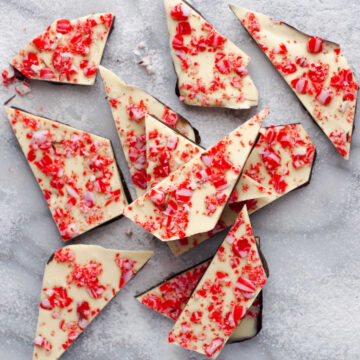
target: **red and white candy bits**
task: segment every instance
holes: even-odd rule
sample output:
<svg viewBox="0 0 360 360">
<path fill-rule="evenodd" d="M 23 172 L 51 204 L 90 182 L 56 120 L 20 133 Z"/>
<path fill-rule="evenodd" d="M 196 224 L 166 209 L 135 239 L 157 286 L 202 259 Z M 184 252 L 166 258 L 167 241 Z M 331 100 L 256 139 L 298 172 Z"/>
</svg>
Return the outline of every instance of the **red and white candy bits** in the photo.
<svg viewBox="0 0 360 360">
<path fill-rule="evenodd" d="M 310 53 L 317 54 L 321 52 L 322 52 L 323 48 L 323 39 L 322 39 L 319 37 L 311 37 L 308 41 L 307 45 L 307 49 Z"/>
<path fill-rule="evenodd" d="M 197 286 L 171 331 L 168 338 L 169 342 L 179 345 L 187 349 L 199 352 L 213 358 L 217 357 L 229 338 L 246 314 L 248 310 L 265 284 L 267 279 L 252 232 L 246 206 L 238 216 L 235 222 Z M 248 243 L 243 248 L 249 250 L 241 252 L 234 251 L 233 243 L 241 240 Z"/>
<path fill-rule="evenodd" d="M 63 240 L 67 241 L 114 218 L 121 216 L 123 208 L 127 205 L 127 201 L 111 145 L 109 140 L 73 128 L 69 126 L 21 111 L 6 107 L 5 109 L 11 125 L 36 179 L 44 195 Z"/>
<path fill-rule="evenodd" d="M 93 85 L 95 81 L 96 75 L 98 69 L 114 17 L 111 13 L 98 14 L 90 15 L 70 21 L 66 19 L 58 19 L 51 25 L 40 35 L 34 39 L 11 60 L 11 64 L 26 77 L 32 79 L 75 84 L 88 85 Z"/>
<path fill-rule="evenodd" d="M 358 86 L 349 65 L 337 44 L 324 40 L 318 36 L 312 37 L 282 22 L 262 14 L 231 5 L 232 9 L 241 22 L 281 74 L 313 118 L 330 140 L 338 151 L 345 159 L 349 158 L 350 145 L 352 136 Z M 333 134 L 342 134 L 340 141 L 338 136 Z M 279 177 L 278 182 L 282 182 Z"/>
<path fill-rule="evenodd" d="M 146 263 L 152 255 L 153 251 L 128 251 L 112 250 L 90 245 L 73 245 L 56 251 L 47 264 L 44 273 L 39 311 L 38 323 L 34 343 L 34 354 L 33 358 L 37 360 L 58 359 L 69 346 L 82 332 L 122 288 Z"/>
<path fill-rule="evenodd" d="M 191 105 L 225 107 L 240 109 L 258 105 L 258 93 L 246 67 L 250 60 L 248 56 L 214 28 L 192 8 L 181 0 L 165 0 L 165 4 L 170 40 L 171 55 L 178 78 L 178 88 L 180 95 L 180 100 Z"/>
</svg>

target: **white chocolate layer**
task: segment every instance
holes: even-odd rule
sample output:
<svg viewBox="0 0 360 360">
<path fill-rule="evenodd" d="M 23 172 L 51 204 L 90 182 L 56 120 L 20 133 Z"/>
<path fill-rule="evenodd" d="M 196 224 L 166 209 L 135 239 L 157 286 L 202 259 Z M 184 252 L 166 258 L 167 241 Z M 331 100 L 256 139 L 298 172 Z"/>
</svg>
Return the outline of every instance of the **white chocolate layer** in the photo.
<svg viewBox="0 0 360 360">
<path fill-rule="evenodd" d="M 100 65 L 100 71 L 109 103 L 118 133 L 133 182 L 138 197 L 144 194 L 147 188 L 146 169 L 146 150 L 145 127 L 145 114 L 148 113 L 152 114 L 170 126 L 174 127 L 181 133 L 194 141 L 196 140 L 196 135 L 194 130 L 188 122 L 165 105 L 144 91 L 134 86 L 125 84 L 122 80 L 109 70 Z"/>
<path fill-rule="evenodd" d="M 106 222 L 122 215 L 123 208 L 128 204 L 110 141 L 104 138 L 78 130 L 66 125 L 11 108 L 5 107 L 7 115 L 21 148 L 38 183 L 45 197 L 48 206 L 64 241 L 69 240 Z"/>
<path fill-rule="evenodd" d="M 93 85 L 95 81 L 97 72 L 111 27 L 114 17 L 112 13 L 102 13 L 100 14 L 88 15 L 71 21 L 63 19 L 56 20 L 48 29 L 33 40 L 11 60 L 11 64 L 24 75 L 31 79 L 43 80 L 55 82 L 67 83 L 83 85 Z"/>
<path fill-rule="evenodd" d="M 153 251 L 134 251 L 106 249 L 98 246 L 88 245 L 72 245 L 55 252 L 46 266 L 43 280 L 40 306 L 33 358 L 35 360 L 57 360 L 68 347 L 82 332 L 86 327 L 120 290 L 146 263 L 153 254 Z"/>
<path fill-rule="evenodd" d="M 340 49 L 339 45 L 316 37 L 312 37 L 282 22 L 262 14 L 231 5 L 231 8 L 243 25 L 265 53 L 289 85 L 315 121 L 329 138 L 340 153 L 345 159 L 349 159 L 350 146 L 353 129 L 357 92 L 358 87 L 347 61 Z"/>
<path fill-rule="evenodd" d="M 179 0 L 164 0 L 170 41 L 170 50 L 178 80 L 178 87 L 180 94 L 180 100 L 190 105 L 225 107 L 237 109 L 249 108 L 258 104 L 258 92 L 246 68 L 250 60 L 249 56 L 242 51 L 229 40 L 216 31 L 201 15 L 183 1 Z M 175 8 L 180 12 L 174 17 Z"/>
</svg>

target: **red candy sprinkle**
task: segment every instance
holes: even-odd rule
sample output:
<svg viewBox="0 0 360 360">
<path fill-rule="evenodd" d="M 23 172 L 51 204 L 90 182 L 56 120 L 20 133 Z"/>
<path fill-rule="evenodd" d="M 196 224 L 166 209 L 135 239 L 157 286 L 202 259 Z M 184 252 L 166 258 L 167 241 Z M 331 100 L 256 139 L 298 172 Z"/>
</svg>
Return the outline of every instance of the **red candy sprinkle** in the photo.
<svg viewBox="0 0 360 360">
<path fill-rule="evenodd" d="M 316 54 L 321 52 L 323 48 L 323 39 L 322 39 L 319 37 L 313 37 L 309 39 L 307 44 L 307 48 L 310 53 Z"/>
<path fill-rule="evenodd" d="M 48 353 L 50 353 L 52 349 L 52 345 L 50 343 L 46 338 L 39 335 L 38 337 L 37 335 L 34 341 L 34 345 L 37 347 L 45 349 Z"/>
<path fill-rule="evenodd" d="M 190 318 L 190 321 L 194 323 L 199 324 L 201 320 L 202 315 L 203 315 L 201 311 L 197 311 L 193 312 Z"/>
<path fill-rule="evenodd" d="M 43 290 L 45 294 L 47 297 L 42 299 L 40 303 L 40 307 L 45 310 L 51 310 L 55 308 L 56 306 L 61 308 L 65 308 L 69 306 L 72 302 L 73 301 L 72 299 L 68 297 L 66 288 L 60 287 L 55 287 L 52 289 L 45 289 Z"/>
<path fill-rule="evenodd" d="M 291 81 L 291 85 L 298 93 L 302 94 L 306 94 L 307 92 L 308 84 L 308 80 L 304 78 L 299 78 L 301 79 L 295 79 Z"/>
<path fill-rule="evenodd" d="M 155 205 L 159 206 L 164 205 L 165 201 L 166 194 L 162 190 L 156 189 L 152 189 L 149 195 L 150 198 Z"/>
<path fill-rule="evenodd" d="M 239 239 L 235 239 L 232 245 L 232 250 L 235 255 L 241 258 L 243 258 L 247 256 L 248 255 L 251 248 L 251 244 L 250 243 L 247 239 L 243 237 L 244 238 Z"/>
<path fill-rule="evenodd" d="M 221 338 L 217 337 L 218 338 L 213 339 L 211 343 L 209 345 L 205 345 L 204 347 L 205 353 L 208 357 L 212 357 L 216 352 L 222 348 L 224 342 Z"/>
<path fill-rule="evenodd" d="M 67 277 L 67 281 L 70 285 L 74 281 L 78 287 L 83 287 L 83 286 L 87 287 L 88 292 L 91 297 L 96 299 L 101 297 L 105 289 L 105 287 L 99 283 L 98 277 L 102 272 L 101 264 L 90 260 L 89 264 L 83 265 L 74 264 L 74 267 L 71 273 Z"/>
<path fill-rule="evenodd" d="M 181 3 L 179 3 L 171 10 L 170 14 L 173 19 L 177 21 L 183 21 L 187 20 L 190 14 L 190 12 L 187 6 Z"/>
<path fill-rule="evenodd" d="M 92 77 L 92 76 L 96 75 L 97 71 L 98 70 L 96 65 L 93 65 L 93 66 L 85 68 L 83 70 L 84 75 L 88 77 Z"/>
<path fill-rule="evenodd" d="M 54 253 L 54 258 L 55 256 L 56 261 L 61 262 L 72 262 L 75 260 L 75 256 L 73 252 L 70 248 L 62 248 L 64 249 L 60 249 Z"/>
<path fill-rule="evenodd" d="M 65 19 L 61 19 L 57 21 L 56 30 L 58 32 L 62 34 L 67 34 L 70 30 L 71 32 L 72 27 L 71 22 L 69 20 Z"/>
<path fill-rule="evenodd" d="M 144 169 L 142 169 L 135 172 L 131 175 L 132 180 L 135 185 L 142 189 L 147 189 L 147 179 L 146 170 Z"/>
<path fill-rule="evenodd" d="M 280 155 L 275 152 L 274 151 L 273 149 L 269 147 L 270 148 L 265 148 L 260 150 L 260 153 L 263 161 L 265 165 L 268 170 L 273 170 L 280 166 L 281 164 L 281 159 Z"/>
<path fill-rule="evenodd" d="M 89 323 L 89 319 L 88 318 L 90 314 L 90 306 L 88 302 L 86 301 L 81 301 L 79 302 L 78 302 L 76 310 L 79 316 L 78 325 L 81 330 L 84 330 L 88 324 Z"/>
<path fill-rule="evenodd" d="M 331 89 L 327 88 L 324 88 L 320 90 L 320 91 L 316 96 L 316 100 L 321 104 L 326 106 L 327 105 L 330 103 L 334 95 L 333 91 Z"/>
<path fill-rule="evenodd" d="M 124 258 L 116 258 L 115 260 L 116 264 L 120 267 L 121 271 L 121 275 L 119 285 L 120 290 L 129 280 L 130 280 L 134 273 L 134 269 L 133 269 L 136 262 L 132 260 Z"/>
<path fill-rule="evenodd" d="M 50 80 L 55 78 L 56 77 L 54 73 L 50 68 L 46 67 L 45 67 L 40 70 L 40 77 L 45 80 Z"/>
<path fill-rule="evenodd" d="M 144 119 L 146 113 L 148 112 L 146 107 L 142 100 L 139 104 L 133 104 L 127 105 L 127 111 L 129 115 L 130 120 L 134 120 L 134 121 L 138 122 Z"/>
<path fill-rule="evenodd" d="M 291 63 L 286 63 L 288 64 L 283 65 L 281 68 L 282 73 L 286 74 L 290 74 L 296 72 L 297 69 L 295 64 Z"/>
<path fill-rule="evenodd" d="M 26 54 L 23 61 L 23 64 L 26 69 L 31 70 L 32 65 L 39 65 L 39 61 L 37 56 L 36 53 L 30 52 Z"/>
<path fill-rule="evenodd" d="M 256 290 L 256 287 L 254 283 L 250 280 L 246 278 L 240 277 L 237 281 L 236 285 L 236 289 L 240 291 L 243 295 L 243 296 L 247 298 L 251 298 Z"/>
<path fill-rule="evenodd" d="M 180 22 L 177 26 L 176 30 L 178 34 L 183 35 L 190 35 L 191 33 L 191 27 L 189 22 Z"/>
</svg>

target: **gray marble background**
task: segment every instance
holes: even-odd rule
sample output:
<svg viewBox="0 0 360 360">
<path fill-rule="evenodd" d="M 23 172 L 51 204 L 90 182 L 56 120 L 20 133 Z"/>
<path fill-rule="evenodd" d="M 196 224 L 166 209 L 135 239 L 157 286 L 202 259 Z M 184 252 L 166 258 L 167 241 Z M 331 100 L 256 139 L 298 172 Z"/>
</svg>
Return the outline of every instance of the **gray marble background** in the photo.
<svg viewBox="0 0 360 360">
<path fill-rule="evenodd" d="M 271 275 L 264 291 L 265 299 L 263 330 L 258 337 L 246 343 L 227 345 L 219 359 L 293 360 L 354 360 L 360 358 L 360 306 L 359 245 L 360 215 L 358 208 L 360 200 L 360 140 L 359 127 L 355 129 L 350 160 L 344 161 L 312 121 L 283 80 L 250 38 L 223 0 L 196 0 L 192 2 L 218 30 L 231 39 L 252 57 L 249 69 L 260 94 L 260 105 L 248 111 L 191 108 L 179 102 L 174 92 L 175 78 L 168 50 L 168 38 L 162 0 L 152 0 L 77 0 L 48 1 L 42 0 L 0 0 L 0 68 L 4 67 L 16 52 L 57 18 L 73 18 L 94 12 L 113 11 L 116 15 L 115 28 L 109 40 L 102 63 L 130 83 L 142 87 L 187 117 L 200 131 L 204 146 L 209 146 L 265 106 L 271 106 L 271 115 L 264 125 L 302 122 L 316 145 L 318 153 L 311 184 L 281 199 L 251 217 L 255 234 L 261 236 L 263 249 L 270 267 Z M 2 110 L 0 110 L 0 167 L 0 360 L 22 360 L 31 358 L 44 265 L 50 254 L 63 245 L 38 186 L 29 169 Z M 135 301 L 134 295 L 156 283 L 173 272 L 179 271 L 211 255 L 225 235 L 220 235 L 179 258 L 174 258 L 167 246 L 156 240 L 124 218 L 89 233 L 76 243 L 96 244 L 119 249 L 154 249 L 157 253 L 138 276 L 132 280 L 68 350 L 62 359 L 123 359 L 199 359 L 203 357 L 170 344 L 165 340 L 172 325 L 170 321 L 147 309 Z M 355 73 L 360 68 L 359 45 L 359 0 L 305 0 L 301 1 L 233 0 L 237 4 L 272 15 L 305 31 L 339 43 Z M 112 139 L 116 156 L 129 184 L 129 176 L 102 85 L 99 77 L 94 87 L 57 86 L 32 81 L 32 92 L 15 103 L 27 110 Z M 156 73 L 150 76 L 137 63 L 139 58 L 134 52 L 142 40 L 148 45 L 143 55 L 151 55 Z M 12 95 L 14 90 L 0 87 L 0 104 Z M 130 227 L 134 232 L 130 238 L 124 234 Z"/>
</svg>

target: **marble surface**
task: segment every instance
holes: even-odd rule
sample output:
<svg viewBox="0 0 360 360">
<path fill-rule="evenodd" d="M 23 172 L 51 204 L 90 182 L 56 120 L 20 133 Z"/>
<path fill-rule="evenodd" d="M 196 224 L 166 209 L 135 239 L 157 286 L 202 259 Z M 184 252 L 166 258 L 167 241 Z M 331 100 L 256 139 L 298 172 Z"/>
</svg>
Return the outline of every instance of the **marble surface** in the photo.
<svg viewBox="0 0 360 360">
<path fill-rule="evenodd" d="M 271 114 L 265 125 L 302 122 L 318 148 L 318 155 L 310 185 L 286 196 L 251 217 L 255 234 L 261 236 L 263 249 L 269 264 L 271 276 L 264 291 L 265 308 L 262 332 L 258 337 L 248 342 L 226 346 L 219 359 L 331 360 L 335 359 L 354 360 L 360 358 L 360 282 L 359 269 L 360 245 L 358 236 L 360 229 L 360 141 L 359 126 L 355 129 L 349 162 L 344 161 L 309 117 L 288 87 L 238 22 L 224 0 L 193 0 L 193 4 L 206 16 L 211 23 L 249 54 L 252 58 L 249 68 L 260 95 L 260 105 L 248 111 L 191 108 L 180 103 L 174 93 L 175 77 L 168 50 L 167 28 L 161 0 L 129 0 L 100 2 L 95 0 L 61 1 L 29 0 L 0 0 L 1 9 L 0 36 L 0 68 L 5 67 L 9 59 L 23 46 L 42 31 L 57 17 L 75 18 L 92 12 L 113 11 L 116 15 L 116 24 L 107 46 L 102 63 L 128 82 L 142 87 L 190 119 L 199 130 L 205 146 L 209 146 L 265 106 L 271 106 Z M 0 358 L 6 360 L 31 359 L 44 264 L 52 252 L 63 245 L 40 192 L 2 110 L 0 110 L 1 155 L 0 188 Z M 68 350 L 62 359 L 199 359 L 204 358 L 167 343 L 166 339 L 172 323 L 142 306 L 134 298 L 135 294 L 148 288 L 173 272 L 179 271 L 210 256 L 223 238 L 221 234 L 179 258 L 173 256 L 167 246 L 124 218 L 91 232 L 74 243 L 96 244 L 111 248 L 138 249 L 154 249 L 157 253 L 138 276 L 132 280 Z M 112 139 L 117 159 L 130 184 L 125 162 L 100 78 L 93 87 L 56 86 L 32 81 L 32 93 L 16 100 L 16 104 L 27 110 Z M 300 3 L 287 0 L 268 1 L 232 0 L 237 4 L 272 15 L 302 29 L 341 44 L 344 52 L 355 73 L 360 66 L 359 49 L 359 2 L 355 0 L 304 0 Z M 133 52 L 142 40 L 148 45 L 142 54 L 152 56 L 156 74 L 150 75 L 137 64 L 140 57 Z M 0 103 L 13 95 L 13 89 L 0 88 Z M 124 235 L 129 228 L 134 229 L 131 237 Z"/>
</svg>

